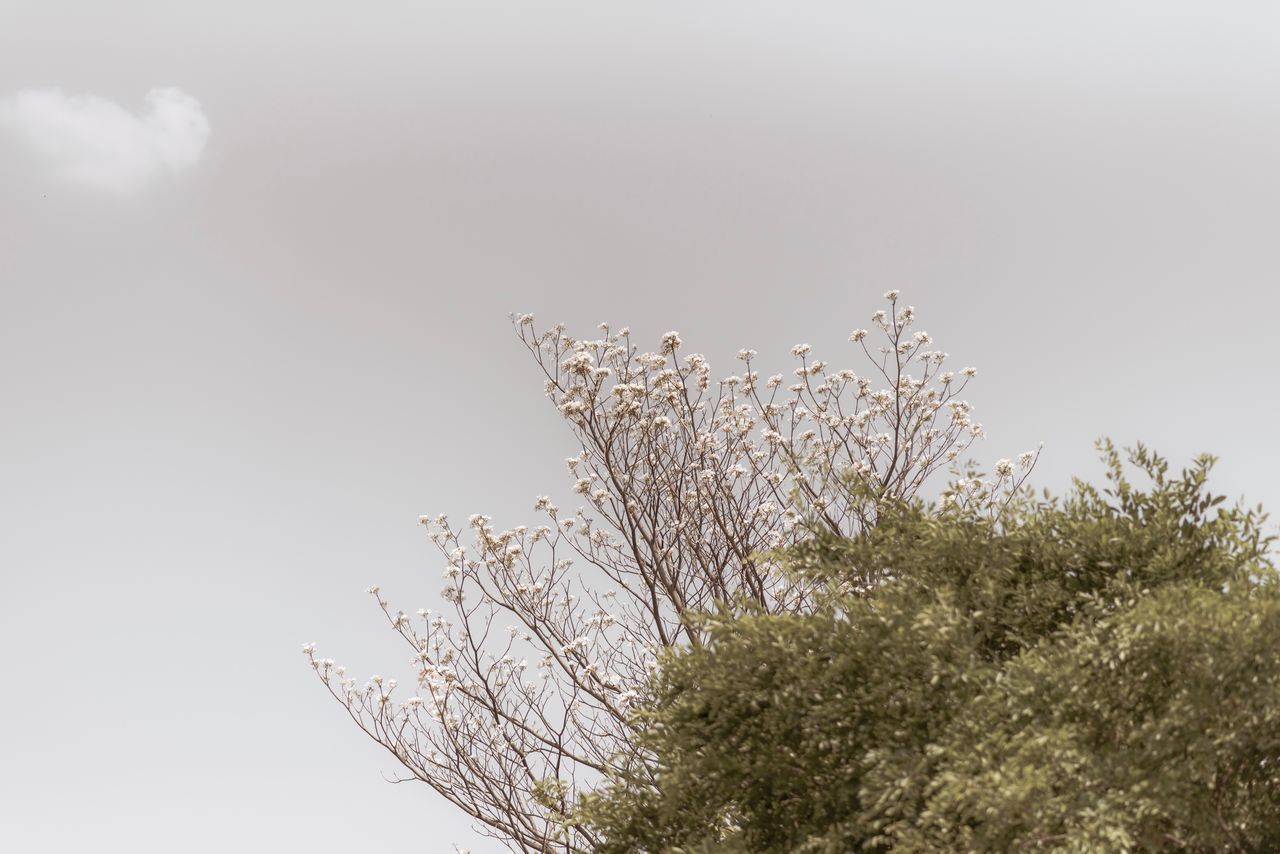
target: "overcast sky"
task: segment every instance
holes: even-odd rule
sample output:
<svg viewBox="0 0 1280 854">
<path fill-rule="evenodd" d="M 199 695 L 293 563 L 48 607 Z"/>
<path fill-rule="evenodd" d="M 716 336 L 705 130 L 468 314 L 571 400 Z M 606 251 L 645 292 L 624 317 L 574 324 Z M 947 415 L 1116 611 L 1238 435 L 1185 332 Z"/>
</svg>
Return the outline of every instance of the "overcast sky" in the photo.
<svg viewBox="0 0 1280 854">
<path fill-rule="evenodd" d="M 969 397 L 990 435 L 977 452 L 987 462 L 1045 443 L 1035 482 L 1059 488 L 1074 474 L 1096 477 L 1095 437 L 1149 442 L 1181 463 L 1203 449 L 1221 455 L 1217 488 L 1280 508 L 1274 323 L 1280 250 L 1280 7 L 1271 2 L 600 2 L 80 2 L 0 0 L 0 637 L 7 694 L 0 712 L 0 848 L 19 852 L 344 851 L 375 844 L 431 852 L 470 842 L 468 823 L 423 787 L 382 782 L 396 767 L 321 691 L 298 648 L 309 640 L 360 676 L 409 670 L 364 588 L 375 581 L 405 611 L 437 604 L 439 560 L 416 521 L 418 514 L 490 512 L 501 527 L 531 520 L 535 494 L 570 495 L 562 461 L 573 448 L 505 317 L 520 310 L 585 331 L 606 318 L 654 341 L 668 328 L 726 367 L 739 346 L 759 349 L 761 370 L 790 368 L 789 346 L 804 341 L 837 367 L 862 367 L 846 337 L 897 287 L 941 348 L 980 371 Z"/>
</svg>

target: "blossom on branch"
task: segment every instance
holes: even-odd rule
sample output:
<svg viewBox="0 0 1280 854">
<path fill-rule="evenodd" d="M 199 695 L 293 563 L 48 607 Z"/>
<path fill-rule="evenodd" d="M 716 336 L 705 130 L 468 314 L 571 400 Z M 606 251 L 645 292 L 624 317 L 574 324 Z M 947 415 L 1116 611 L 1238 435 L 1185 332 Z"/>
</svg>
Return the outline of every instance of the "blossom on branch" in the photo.
<svg viewBox="0 0 1280 854">
<path fill-rule="evenodd" d="M 514 330 L 544 376 L 544 389 L 581 447 L 565 464 L 582 506 L 563 512 L 545 495 L 533 504 L 547 524 L 499 530 L 481 513 L 457 528 L 444 516 L 419 518 L 447 562 L 443 592 L 452 618 L 419 611 L 417 622 L 390 607 L 375 585 L 368 590 L 412 654 L 418 692 L 397 704 L 394 683 L 371 682 L 361 690 L 326 658 L 313 667 L 359 727 L 393 754 L 411 778 L 425 783 L 477 820 L 483 829 L 518 851 L 588 851 L 599 841 L 572 819 L 577 798 L 614 769 L 642 767 L 631 710 L 663 647 L 703 641 L 702 612 L 745 602 L 765 613 L 806 612 L 815 595 L 810 583 L 780 571 L 775 551 L 821 529 L 845 537 L 875 523 L 878 503 L 914 496 L 931 474 L 960 457 L 983 432 L 961 395 L 974 371 L 942 372 L 946 353 L 925 350 L 932 337 L 914 329 L 914 308 L 897 308 L 898 291 L 889 291 L 890 313 L 878 311 L 870 318 L 885 340 L 874 352 L 861 328 L 849 336 L 870 362 L 862 374 L 810 358 L 809 344 L 794 347 L 796 382 L 784 391 L 780 373 L 760 385 L 754 349 L 737 352 L 745 370 L 712 382 L 709 362 L 701 353 L 677 357 L 683 342 L 675 331 L 663 335 L 655 354 L 632 343 L 629 330 L 601 325 L 598 339 L 575 340 L 559 325 L 540 331 L 530 314 L 512 316 Z M 1007 459 L 999 461 L 994 484 L 969 479 L 942 494 L 947 507 L 994 507 L 1022 482 Z M 1035 458 L 1024 453 L 1018 464 L 1026 472 Z M 314 662 L 314 644 L 303 649 Z"/>
</svg>

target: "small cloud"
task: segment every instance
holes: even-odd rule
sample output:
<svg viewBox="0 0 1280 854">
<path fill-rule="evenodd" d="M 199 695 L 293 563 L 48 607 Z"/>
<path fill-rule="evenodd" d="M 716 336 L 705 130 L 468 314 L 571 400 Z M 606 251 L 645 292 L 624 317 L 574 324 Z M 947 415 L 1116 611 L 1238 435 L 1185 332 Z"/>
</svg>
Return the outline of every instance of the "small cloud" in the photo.
<svg viewBox="0 0 1280 854">
<path fill-rule="evenodd" d="M 144 113 L 136 116 L 112 100 L 93 95 L 68 95 L 57 89 L 27 89 L 0 101 L 0 127 L 5 127 L 54 169 L 58 176 L 68 181 L 108 191 L 127 192 L 139 190 L 162 173 L 181 171 L 194 165 L 203 154 L 210 127 L 199 101 L 176 88 L 155 88 L 146 94 Z"/>
</svg>

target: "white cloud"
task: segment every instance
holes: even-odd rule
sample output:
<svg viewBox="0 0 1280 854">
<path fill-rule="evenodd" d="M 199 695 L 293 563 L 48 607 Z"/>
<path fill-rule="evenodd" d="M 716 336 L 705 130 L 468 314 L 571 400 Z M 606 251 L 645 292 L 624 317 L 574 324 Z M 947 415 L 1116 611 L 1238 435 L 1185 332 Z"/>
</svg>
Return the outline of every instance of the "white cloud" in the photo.
<svg viewBox="0 0 1280 854">
<path fill-rule="evenodd" d="M 68 181 L 110 191 L 129 192 L 140 189 L 164 172 L 178 172 L 195 164 L 203 154 L 210 127 L 199 101 L 176 88 L 156 88 L 146 94 L 144 112 L 136 116 L 112 100 L 92 95 L 67 95 L 57 89 L 28 89 L 0 102 L 0 126 L 10 130 L 62 178 Z"/>
</svg>

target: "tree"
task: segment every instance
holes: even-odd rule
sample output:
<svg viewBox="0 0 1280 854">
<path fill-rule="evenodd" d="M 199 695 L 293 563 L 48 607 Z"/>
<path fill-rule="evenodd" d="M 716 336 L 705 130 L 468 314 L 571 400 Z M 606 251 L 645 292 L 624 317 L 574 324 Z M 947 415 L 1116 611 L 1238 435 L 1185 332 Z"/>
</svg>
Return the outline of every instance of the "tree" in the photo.
<svg viewBox="0 0 1280 854">
<path fill-rule="evenodd" d="M 743 369 L 716 382 L 702 354 L 683 355 L 680 335 L 667 332 L 656 352 L 640 352 L 627 329 L 602 328 L 596 340 L 571 339 L 560 325 L 538 333 L 531 315 L 512 316 L 517 334 L 544 375 L 546 392 L 581 446 L 567 462 L 581 506 L 563 513 L 547 496 L 536 499 L 545 524 L 497 531 L 482 514 L 457 527 L 444 515 L 421 520 L 448 561 L 442 593 L 451 615 L 395 611 L 376 586 L 369 591 L 412 654 L 420 690 L 400 702 L 394 681 L 375 677 L 362 687 L 308 644 L 304 649 L 323 683 L 361 729 L 395 756 L 412 778 L 424 782 L 480 822 L 481 829 L 521 851 L 590 850 L 601 842 L 594 831 L 572 819 L 577 799 L 597 782 L 617 773 L 644 773 L 649 766 L 637 742 L 632 707 L 663 649 L 704 644 L 705 629 L 696 616 L 723 603 L 748 603 L 763 614 L 806 613 L 814 604 L 812 584 L 782 572 L 772 554 L 803 536 L 805 518 L 834 535 L 853 535 L 874 522 L 880 504 L 914 495 L 931 474 L 957 460 L 983 431 L 960 396 L 975 370 L 948 371 L 926 332 L 912 332 L 916 314 L 890 291 L 888 309 L 871 317 L 884 343 L 873 352 L 865 329 L 850 336 L 871 361 L 868 375 L 831 370 L 799 344 L 793 381 L 758 376 L 754 351 L 740 351 Z M 1012 462 L 1001 460 L 991 481 L 968 476 L 945 491 L 945 499 L 958 505 L 991 505 L 1020 481 Z M 1036 455 L 1021 458 L 1026 471 Z"/>
<path fill-rule="evenodd" d="M 707 617 L 700 646 L 665 651 L 636 714 L 651 766 L 642 773 L 619 773 L 585 800 L 584 812 L 604 851 L 1274 851 L 1280 848 L 1280 597 L 1259 510 L 1225 507 L 1205 489 L 1210 457 L 1171 477 L 1164 460 L 1140 447 L 1131 459 L 1153 482 L 1144 492 L 1127 479 L 1116 449 L 1104 444 L 1111 487 L 1101 491 L 1079 481 L 1064 501 L 1019 497 L 997 518 L 931 511 L 916 500 L 881 506 L 878 524 L 846 539 L 823 532 L 790 550 L 790 572 L 831 592 L 811 613 Z"/>
</svg>

